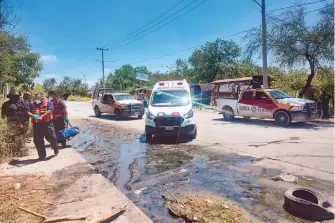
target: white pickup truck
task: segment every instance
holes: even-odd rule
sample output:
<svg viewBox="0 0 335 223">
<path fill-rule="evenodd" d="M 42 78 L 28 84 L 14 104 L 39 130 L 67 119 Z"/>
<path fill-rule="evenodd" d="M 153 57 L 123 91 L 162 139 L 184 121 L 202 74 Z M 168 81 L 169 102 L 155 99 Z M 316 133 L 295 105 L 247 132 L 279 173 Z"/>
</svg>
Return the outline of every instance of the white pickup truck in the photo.
<svg viewBox="0 0 335 223">
<path fill-rule="evenodd" d="M 235 116 L 252 117 L 265 118 L 274 119 L 278 125 L 287 126 L 293 121 L 300 122 L 305 122 L 318 117 L 318 115 L 315 102 L 310 100 L 298 98 L 292 98 L 281 90 L 271 89 L 247 89 L 242 91 L 237 99 L 225 98 L 216 98 L 216 104 L 217 108 L 222 111 L 224 119 L 229 121 L 233 120 Z"/>
</svg>

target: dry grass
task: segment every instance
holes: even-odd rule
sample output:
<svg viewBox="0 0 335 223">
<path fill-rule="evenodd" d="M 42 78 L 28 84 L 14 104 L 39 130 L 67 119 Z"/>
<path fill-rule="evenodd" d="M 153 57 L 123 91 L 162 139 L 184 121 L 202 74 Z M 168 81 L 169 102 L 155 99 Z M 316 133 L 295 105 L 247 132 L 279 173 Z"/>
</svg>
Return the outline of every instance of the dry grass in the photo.
<svg viewBox="0 0 335 223">
<path fill-rule="evenodd" d="M 30 222 L 32 223 L 41 221 L 41 219 L 37 217 L 30 215 L 18 210 L 18 206 L 24 207 L 37 212 L 43 212 L 47 207 L 52 205 L 51 201 L 55 193 L 56 186 L 48 179 L 42 176 L 28 175 L 15 175 L 11 176 L 0 176 L 0 222 L 4 223 L 21 222 Z"/>
<path fill-rule="evenodd" d="M 239 207 L 230 201 L 220 197 L 207 195 L 205 196 L 192 195 L 183 198 L 177 201 L 175 200 L 168 200 L 167 205 L 170 210 L 173 214 L 182 218 L 187 222 L 210 223 L 250 223 L 252 222 Z"/>
<path fill-rule="evenodd" d="M 70 95 L 67 100 L 70 101 L 91 101 L 92 99 L 91 97 L 83 96 L 76 96 Z"/>
</svg>

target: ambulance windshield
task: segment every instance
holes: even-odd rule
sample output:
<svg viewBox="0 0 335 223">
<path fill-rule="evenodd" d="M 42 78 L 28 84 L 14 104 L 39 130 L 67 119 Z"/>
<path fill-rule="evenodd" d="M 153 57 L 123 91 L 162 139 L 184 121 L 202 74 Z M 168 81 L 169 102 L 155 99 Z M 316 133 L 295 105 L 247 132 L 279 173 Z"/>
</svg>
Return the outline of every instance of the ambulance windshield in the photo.
<svg viewBox="0 0 335 223">
<path fill-rule="evenodd" d="M 160 91 L 155 91 L 152 96 L 151 103 L 152 106 L 163 107 L 185 106 L 189 104 L 190 102 L 190 98 L 189 93 L 185 90 L 158 90 Z"/>
</svg>

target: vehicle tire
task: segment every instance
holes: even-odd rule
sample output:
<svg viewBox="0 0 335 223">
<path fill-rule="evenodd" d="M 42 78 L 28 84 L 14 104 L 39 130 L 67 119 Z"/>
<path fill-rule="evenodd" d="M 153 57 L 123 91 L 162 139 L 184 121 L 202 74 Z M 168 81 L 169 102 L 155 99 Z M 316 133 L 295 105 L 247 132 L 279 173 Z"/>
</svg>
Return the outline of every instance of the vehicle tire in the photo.
<svg viewBox="0 0 335 223">
<path fill-rule="evenodd" d="M 281 110 L 275 113 L 274 117 L 276 124 L 277 124 L 281 126 L 288 126 L 291 122 L 291 118 L 288 112 Z"/>
<path fill-rule="evenodd" d="M 96 118 L 97 117 L 101 117 L 101 114 L 103 113 L 101 113 L 99 108 L 97 107 L 99 106 L 95 106 L 94 110 Z"/>
<path fill-rule="evenodd" d="M 150 134 L 146 133 L 146 141 L 149 143 L 151 143 L 153 139 L 153 138 L 152 134 Z"/>
<path fill-rule="evenodd" d="M 325 198 L 322 194 L 317 191 L 311 189 L 305 188 L 293 188 L 286 191 L 284 195 L 284 209 L 288 212 L 295 216 L 308 220 L 313 221 L 321 221 L 334 219 L 334 213 L 329 209 L 330 204 Z"/>
<path fill-rule="evenodd" d="M 235 116 L 234 114 L 234 110 L 233 112 L 232 108 L 228 107 L 224 107 L 223 110 L 223 117 L 225 121 L 233 121 Z"/>
<path fill-rule="evenodd" d="M 115 109 L 114 114 L 115 112 L 116 118 L 116 120 L 120 120 L 121 118 L 121 113 L 119 109 Z"/>
<path fill-rule="evenodd" d="M 143 115 L 138 115 L 138 119 L 142 119 L 143 117 Z"/>
<path fill-rule="evenodd" d="M 197 135 L 197 127 L 195 127 L 195 131 L 194 132 L 191 136 L 191 137 L 193 140 L 196 139 Z"/>
</svg>

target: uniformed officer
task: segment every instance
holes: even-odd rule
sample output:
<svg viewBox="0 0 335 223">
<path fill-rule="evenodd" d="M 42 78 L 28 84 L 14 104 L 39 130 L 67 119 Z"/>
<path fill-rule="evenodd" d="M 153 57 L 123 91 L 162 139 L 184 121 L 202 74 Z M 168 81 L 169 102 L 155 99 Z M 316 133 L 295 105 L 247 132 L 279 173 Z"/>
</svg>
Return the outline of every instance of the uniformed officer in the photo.
<svg viewBox="0 0 335 223">
<path fill-rule="evenodd" d="M 46 157 L 46 152 L 44 138 L 48 139 L 50 143 L 55 155 L 58 155 L 59 151 L 57 144 L 57 140 L 54 128 L 53 121 L 53 112 L 54 108 L 52 102 L 47 100 L 42 93 L 38 93 L 35 97 L 35 101 L 31 105 L 31 111 L 29 114 L 32 118 L 33 130 L 33 137 L 34 143 L 39 155 L 39 160 L 44 160 Z"/>
</svg>

